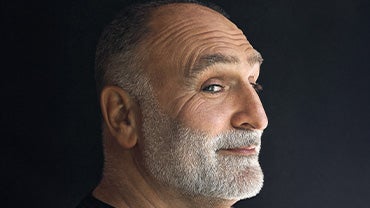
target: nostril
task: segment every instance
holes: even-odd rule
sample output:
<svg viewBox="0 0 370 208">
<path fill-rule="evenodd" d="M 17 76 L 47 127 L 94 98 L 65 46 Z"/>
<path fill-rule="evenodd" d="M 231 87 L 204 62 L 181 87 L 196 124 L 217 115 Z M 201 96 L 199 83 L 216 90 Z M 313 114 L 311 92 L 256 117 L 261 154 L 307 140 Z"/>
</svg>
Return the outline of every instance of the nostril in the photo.
<svg viewBox="0 0 370 208">
<path fill-rule="evenodd" d="M 240 129 L 244 129 L 253 130 L 255 129 L 254 126 L 250 125 L 252 124 L 247 123 L 243 123 L 240 125 Z"/>
</svg>

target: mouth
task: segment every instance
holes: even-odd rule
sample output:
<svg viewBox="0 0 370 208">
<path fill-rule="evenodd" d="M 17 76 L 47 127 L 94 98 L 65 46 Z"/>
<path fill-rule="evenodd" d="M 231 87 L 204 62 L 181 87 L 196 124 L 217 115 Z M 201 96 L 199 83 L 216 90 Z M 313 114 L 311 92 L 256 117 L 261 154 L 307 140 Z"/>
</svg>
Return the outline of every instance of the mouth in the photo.
<svg viewBox="0 0 370 208">
<path fill-rule="evenodd" d="M 217 151 L 221 154 L 228 155 L 246 156 L 249 156 L 257 154 L 257 151 L 256 146 L 248 146 L 246 147 L 241 147 L 226 149 L 221 149 Z"/>
</svg>

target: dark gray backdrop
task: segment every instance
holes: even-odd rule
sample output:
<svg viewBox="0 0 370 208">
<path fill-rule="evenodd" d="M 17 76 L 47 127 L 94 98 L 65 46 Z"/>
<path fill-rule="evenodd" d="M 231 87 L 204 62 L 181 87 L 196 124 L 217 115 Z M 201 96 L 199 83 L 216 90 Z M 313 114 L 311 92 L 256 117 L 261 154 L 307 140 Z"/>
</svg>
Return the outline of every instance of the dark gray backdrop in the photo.
<svg viewBox="0 0 370 208">
<path fill-rule="evenodd" d="M 367 0 L 314 1 L 268 0 L 237 1 L 216 0 L 230 15 L 232 20 L 243 29 L 249 40 L 264 56 L 260 81 L 265 86 L 261 97 L 269 117 L 269 126 L 264 134 L 261 161 L 265 174 L 265 186 L 257 197 L 238 203 L 235 207 L 270 207 L 293 208 L 329 207 L 344 208 L 350 207 L 363 208 L 370 206 L 370 166 L 369 162 L 370 134 L 369 120 L 370 116 L 369 90 L 370 8 Z M 95 186 L 99 179 L 102 165 L 102 155 L 100 141 L 100 119 L 94 87 L 93 70 L 95 44 L 102 28 L 122 6 L 132 1 L 104 0 L 72 1 L 24 2 L 20 1 L 2 2 L 2 40 L 3 58 L 1 82 L 1 131 L 2 135 L 1 158 L 1 195 L 6 207 L 74 207 L 79 200 Z"/>
</svg>

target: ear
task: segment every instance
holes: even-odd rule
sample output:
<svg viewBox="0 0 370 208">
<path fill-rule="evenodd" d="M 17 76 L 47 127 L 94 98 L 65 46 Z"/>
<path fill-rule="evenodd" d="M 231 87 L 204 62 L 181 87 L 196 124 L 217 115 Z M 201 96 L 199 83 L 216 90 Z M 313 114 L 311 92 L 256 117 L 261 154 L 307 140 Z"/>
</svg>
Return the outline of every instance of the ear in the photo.
<svg viewBox="0 0 370 208">
<path fill-rule="evenodd" d="M 132 99 L 127 92 L 120 88 L 115 86 L 107 86 L 102 90 L 100 100 L 102 114 L 106 125 L 109 132 L 117 141 L 124 149 L 129 149 L 135 146 L 137 142 L 137 138 L 138 132 L 137 133 L 138 112 L 136 103 Z"/>
</svg>

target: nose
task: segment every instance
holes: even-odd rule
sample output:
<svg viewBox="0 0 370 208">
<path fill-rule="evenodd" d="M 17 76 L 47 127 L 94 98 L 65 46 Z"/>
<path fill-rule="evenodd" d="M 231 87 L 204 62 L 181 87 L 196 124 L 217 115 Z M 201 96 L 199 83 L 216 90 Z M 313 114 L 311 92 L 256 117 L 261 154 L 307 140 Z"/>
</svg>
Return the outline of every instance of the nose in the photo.
<svg viewBox="0 0 370 208">
<path fill-rule="evenodd" d="M 232 116 L 231 120 L 231 124 L 234 128 L 239 129 L 260 130 L 264 130 L 268 124 L 268 120 L 264 109 L 260 99 L 256 91 L 248 84 L 248 86 L 244 86 L 240 93 L 235 99 L 235 105 L 237 106 L 235 111 Z"/>
</svg>

